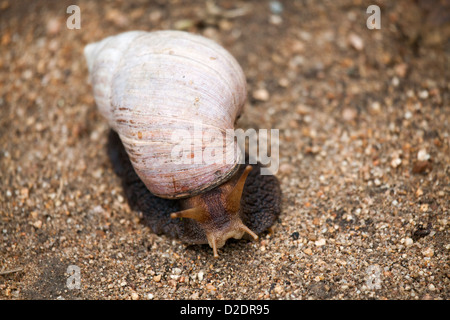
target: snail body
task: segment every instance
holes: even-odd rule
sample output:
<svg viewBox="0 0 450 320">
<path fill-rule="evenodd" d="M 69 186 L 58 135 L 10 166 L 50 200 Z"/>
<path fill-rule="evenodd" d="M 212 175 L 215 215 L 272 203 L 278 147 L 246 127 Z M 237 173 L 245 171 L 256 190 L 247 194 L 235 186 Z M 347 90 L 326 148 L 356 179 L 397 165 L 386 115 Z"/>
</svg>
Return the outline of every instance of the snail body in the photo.
<svg viewBox="0 0 450 320">
<path fill-rule="evenodd" d="M 234 128 L 234 123 L 241 113 L 246 99 L 246 82 L 242 69 L 234 58 L 218 44 L 201 36 L 179 31 L 162 31 L 154 32 L 130 31 L 86 46 L 85 53 L 96 103 L 101 114 L 106 118 L 112 129 L 109 140 L 109 154 L 117 174 L 121 177 L 128 200 L 132 207 L 142 212 L 145 219 L 154 232 L 167 234 L 178 237 L 187 243 L 209 243 L 217 257 L 217 251 L 230 237 L 239 239 L 246 233 L 257 239 L 257 234 L 271 226 L 280 211 L 280 187 L 275 177 L 256 174 L 260 165 L 250 166 L 241 163 L 244 156 L 234 140 L 203 140 L 203 133 L 196 141 L 195 128 L 199 126 L 213 129 L 224 137 L 226 131 Z M 208 163 L 189 161 L 178 161 L 187 154 L 174 154 L 173 132 L 182 132 L 195 138 L 189 147 L 195 157 L 208 147 L 221 146 L 216 150 L 224 150 L 223 158 L 227 161 Z M 245 191 L 248 185 L 254 185 L 252 195 Z M 233 153 L 224 152 L 231 145 Z"/>
</svg>

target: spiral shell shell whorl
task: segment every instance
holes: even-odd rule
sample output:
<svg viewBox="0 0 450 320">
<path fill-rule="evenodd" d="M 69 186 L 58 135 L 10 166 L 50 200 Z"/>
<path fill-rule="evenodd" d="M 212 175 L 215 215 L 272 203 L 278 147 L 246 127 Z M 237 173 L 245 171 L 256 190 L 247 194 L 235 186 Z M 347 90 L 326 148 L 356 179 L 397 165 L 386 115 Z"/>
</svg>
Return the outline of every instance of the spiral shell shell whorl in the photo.
<svg viewBox="0 0 450 320">
<path fill-rule="evenodd" d="M 108 121 L 111 127 L 119 134 L 137 174 L 153 194 L 166 198 L 180 198 L 194 195 L 218 185 L 229 178 L 237 170 L 241 153 L 235 142 L 225 138 L 226 129 L 234 129 L 234 122 L 241 112 L 246 99 L 246 82 L 242 69 L 234 58 L 222 47 L 213 41 L 201 36 L 179 31 L 160 31 L 154 32 L 132 31 L 107 38 L 101 41 L 86 46 L 85 53 L 96 102 L 100 112 Z M 199 160 L 205 150 L 224 150 L 223 160 L 213 163 Z M 174 139 L 174 131 L 188 140 L 190 153 L 174 153 L 180 142 Z M 204 134 L 207 130 L 223 133 L 223 139 L 208 139 Z"/>
</svg>

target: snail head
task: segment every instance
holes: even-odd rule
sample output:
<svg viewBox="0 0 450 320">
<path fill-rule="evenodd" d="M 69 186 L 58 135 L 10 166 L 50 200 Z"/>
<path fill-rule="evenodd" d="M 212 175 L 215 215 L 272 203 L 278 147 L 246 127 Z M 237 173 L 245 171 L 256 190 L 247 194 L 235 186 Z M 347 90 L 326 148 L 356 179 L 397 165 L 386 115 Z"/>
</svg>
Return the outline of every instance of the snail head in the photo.
<svg viewBox="0 0 450 320">
<path fill-rule="evenodd" d="M 223 246 L 229 238 L 241 239 L 246 232 L 256 240 L 259 237 L 243 223 L 240 217 L 240 204 L 245 183 L 248 175 L 253 168 L 249 164 L 236 182 L 232 179 L 218 187 L 200 195 L 187 199 L 185 205 L 188 209 L 172 213 L 170 218 L 187 218 L 196 220 L 201 226 L 205 232 L 207 240 L 214 253 L 214 257 L 218 257 L 217 249 Z"/>
</svg>

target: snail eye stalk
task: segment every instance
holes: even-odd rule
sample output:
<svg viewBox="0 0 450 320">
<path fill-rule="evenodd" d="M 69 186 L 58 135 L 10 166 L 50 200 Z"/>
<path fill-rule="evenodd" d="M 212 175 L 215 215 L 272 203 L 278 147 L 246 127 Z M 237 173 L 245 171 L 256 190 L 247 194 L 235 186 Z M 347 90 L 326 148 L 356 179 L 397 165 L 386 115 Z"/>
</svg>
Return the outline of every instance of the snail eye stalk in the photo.
<svg viewBox="0 0 450 320">
<path fill-rule="evenodd" d="M 228 195 L 226 198 L 225 205 L 227 211 L 229 212 L 236 213 L 239 211 L 242 194 L 246 180 L 248 176 L 248 175 L 252 169 L 252 166 L 248 165 L 245 169 L 241 176 L 232 190 Z"/>
<path fill-rule="evenodd" d="M 188 209 L 172 213 L 171 216 L 172 219 L 177 218 L 188 218 L 193 219 L 199 222 L 203 222 L 207 220 L 208 216 L 206 210 L 200 207 L 196 207 Z"/>
</svg>

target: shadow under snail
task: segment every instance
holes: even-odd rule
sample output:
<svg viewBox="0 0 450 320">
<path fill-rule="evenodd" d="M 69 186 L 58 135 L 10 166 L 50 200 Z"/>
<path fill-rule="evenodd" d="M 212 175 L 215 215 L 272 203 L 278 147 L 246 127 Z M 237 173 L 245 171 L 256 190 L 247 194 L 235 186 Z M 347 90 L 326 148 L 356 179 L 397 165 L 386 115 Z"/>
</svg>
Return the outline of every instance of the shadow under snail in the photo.
<svg viewBox="0 0 450 320">
<path fill-rule="evenodd" d="M 181 132 L 193 138 L 187 156 L 195 155 L 217 145 L 217 140 L 204 139 L 202 133 L 196 142 L 195 130 L 200 125 L 204 128 L 210 128 L 224 135 L 227 130 L 234 129 L 235 122 L 241 113 L 246 99 L 246 81 L 242 69 L 232 55 L 215 42 L 201 36 L 179 31 L 158 31 L 154 32 L 130 31 L 87 45 L 84 51 L 87 62 L 96 103 L 100 112 L 107 120 L 112 129 L 108 141 L 108 151 L 115 173 L 121 178 L 125 194 L 132 209 L 142 212 L 144 220 L 154 233 L 170 235 L 190 244 L 209 244 L 217 258 L 219 249 L 230 238 L 241 239 L 246 233 L 255 239 L 275 222 L 281 211 L 281 191 L 277 178 L 272 175 L 260 175 L 261 164 L 250 160 L 248 154 L 243 155 L 234 140 L 232 158 L 228 153 L 222 157 L 228 161 L 209 163 L 179 160 L 186 157 L 186 153 L 174 154 L 173 132 Z M 221 147 L 228 143 L 220 141 Z"/>
</svg>

